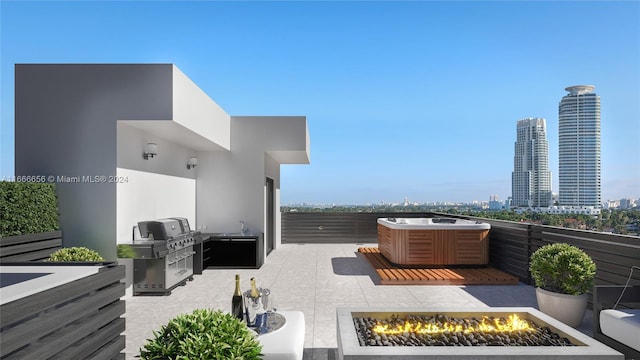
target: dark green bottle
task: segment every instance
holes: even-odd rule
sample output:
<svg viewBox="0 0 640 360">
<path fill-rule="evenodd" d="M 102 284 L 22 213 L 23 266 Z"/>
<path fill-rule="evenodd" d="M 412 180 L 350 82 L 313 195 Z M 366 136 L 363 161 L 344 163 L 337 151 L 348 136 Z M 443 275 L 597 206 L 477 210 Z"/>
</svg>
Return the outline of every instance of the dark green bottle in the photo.
<svg viewBox="0 0 640 360">
<path fill-rule="evenodd" d="M 240 287 L 240 275 L 236 273 L 235 278 L 236 285 L 234 294 L 232 298 L 232 306 L 231 310 L 233 315 L 241 320 L 245 319 L 244 318 L 244 310 L 243 299 Z"/>
</svg>

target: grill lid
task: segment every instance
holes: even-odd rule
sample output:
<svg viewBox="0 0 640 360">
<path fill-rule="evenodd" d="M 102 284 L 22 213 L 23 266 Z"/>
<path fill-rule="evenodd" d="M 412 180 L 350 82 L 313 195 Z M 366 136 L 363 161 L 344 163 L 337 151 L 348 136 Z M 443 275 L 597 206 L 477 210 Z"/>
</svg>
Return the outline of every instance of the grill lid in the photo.
<svg viewBox="0 0 640 360">
<path fill-rule="evenodd" d="M 182 233 L 184 234 L 192 232 L 191 231 L 188 220 L 187 218 L 177 217 L 173 217 L 175 218 L 170 218 L 170 219 L 178 221 L 182 229 Z"/>
<path fill-rule="evenodd" d="M 146 221 L 138 222 L 140 233 L 142 237 L 157 240 L 168 240 L 183 234 L 183 226 L 180 220 L 173 218 L 168 218 L 166 219 L 161 219 L 150 221 Z"/>
</svg>

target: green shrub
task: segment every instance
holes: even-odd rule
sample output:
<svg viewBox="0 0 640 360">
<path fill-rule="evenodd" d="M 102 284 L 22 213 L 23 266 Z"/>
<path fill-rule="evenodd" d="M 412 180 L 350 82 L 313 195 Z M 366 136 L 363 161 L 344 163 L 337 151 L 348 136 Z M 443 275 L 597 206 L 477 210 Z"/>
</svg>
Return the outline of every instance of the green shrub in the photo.
<svg viewBox="0 0 640 360">
<path fill-rule="evenodd" d="M 549 291 L 566 294 L 574 295 L 578 295 L 586 293 L 592 289 L 596 270 L 596 266 L 591 257 L 582 250 L 574 246 L 564 243 L 556 243 L 543 246 L 535 251 L 532 255 L 529 269 L 536 286 Z"/>
<path fill-rule="evenodd" d="M 47 261 L 57 262 L 74 261 L 78 261 L 97 262 L 104 261 L 104 258 L 100 254 L 93 250 L 89 249 L 85 247 L 70 247 L 60 249 L 51 254 Z"/>
<path fill-rule="evenodd" d="M 127 244 L 118 244 L 117 247 L 117 258 L 135 258 L 135 251 L 131 245 Z"/>
<path fill-rule="evenodd" d="M 44 232 L 55 231 L 59 229 L 57 200 L 54 184 L 41 183 L 13 182 L 2 181 L 0 184 L 0 236 L 4 237 L 18 235 Z"/>
<path fill-rule="evenodd" d="M 252 331 L 241 321 L 232 315 L 218 310 L 198 309 L 189 314 L 182 314 L 173 319 L 158 332 L 154 332 L 154 339 L 148 340 L 140 352 L 140 358 L 145 359 L 165 359 L 186 360 L 190 359 L 211 360 L 241 360 L 260 359 L 262 348 Z"/>
</svg>

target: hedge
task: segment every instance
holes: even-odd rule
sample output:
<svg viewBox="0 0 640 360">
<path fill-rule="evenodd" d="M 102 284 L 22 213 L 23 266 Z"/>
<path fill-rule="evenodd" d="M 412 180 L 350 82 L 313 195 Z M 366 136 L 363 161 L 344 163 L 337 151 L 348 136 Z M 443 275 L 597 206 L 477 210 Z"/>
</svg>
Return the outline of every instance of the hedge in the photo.
<svg viewBox="0 0 640 360">
<path fill-rule="evenodd" d="M 3 181 L 0 184 L 0 236 L 4 237 L 9 236 L 55 231 L 59 229 L 58 217 L 59 218 L 57 197 L 55 191 L 55 185 L 44 183 L 10 182 Z"/>
</svg>

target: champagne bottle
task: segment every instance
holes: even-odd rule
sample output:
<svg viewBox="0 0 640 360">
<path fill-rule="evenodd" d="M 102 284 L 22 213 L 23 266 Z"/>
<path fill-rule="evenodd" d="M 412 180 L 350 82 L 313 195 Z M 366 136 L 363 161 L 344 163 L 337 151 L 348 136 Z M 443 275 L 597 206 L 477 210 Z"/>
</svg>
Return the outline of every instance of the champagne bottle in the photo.
<svg viewBox="0 0 640 360">
<path fill-rule="evenodd" d="M 255 278 L 251 278 L 250 281 L 251 288 L 251 292 L 250 293 L 252 298 L 258 298 L 260 295 L 259 291 L 258 291 Z"/>
<path fill-rule="evenodd" d="M 257 287 L 255 278 L 251 278 L 250 281 L 251 286 L 250 295 L 252 299 L 251 303 L 254 309 L 256 315 L 254 327 L 261 328 L 266 325 L 266 316 L 264 307 L 262 303 L 263 299 L 260 292 L 259 292 Z"/>
<path fill-rule="evenodd" d="M 240 287 L 240 275 L 236 273 L 235 278 L 235 290 L 234 294 L 232 298 L 232 315 L 242 320 L 244 316 L 244 308 L 242 295 Z"/>
</svg>

